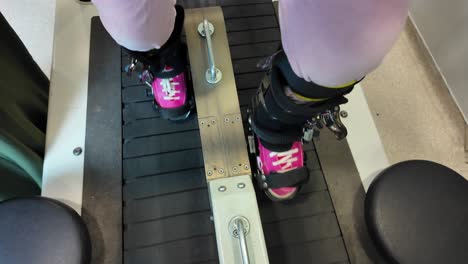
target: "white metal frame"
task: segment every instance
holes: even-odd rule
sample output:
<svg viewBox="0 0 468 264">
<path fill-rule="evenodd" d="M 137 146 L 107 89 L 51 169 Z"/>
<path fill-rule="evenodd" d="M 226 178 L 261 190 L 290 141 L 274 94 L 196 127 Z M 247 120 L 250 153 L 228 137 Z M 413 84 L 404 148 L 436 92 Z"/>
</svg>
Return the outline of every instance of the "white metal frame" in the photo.
<svg viewBox="0 0 468 264">
<path fill-rule="evenodd" d="M 81 213 L 82 201 L 84 152 L 78 156 L 73 155 L 73 150 L 77 147 L 84 148 L 86 123 L 90 37 L 91 17 L 98 15 L 94 5 L 82 5 L 70 0 L 57 0 L 56 9 L 53 62 L 51 75 L 45 157 L 44 162 L 42 195 L 60 200 L 68 204 L 79 213 Z"/>
</svg>

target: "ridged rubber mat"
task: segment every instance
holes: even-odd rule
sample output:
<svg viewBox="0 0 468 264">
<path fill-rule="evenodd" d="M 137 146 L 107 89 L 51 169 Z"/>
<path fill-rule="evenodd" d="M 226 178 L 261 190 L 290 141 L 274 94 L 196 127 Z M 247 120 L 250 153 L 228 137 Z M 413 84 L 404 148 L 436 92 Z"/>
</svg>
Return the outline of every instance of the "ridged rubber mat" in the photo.
<svg viewBox="0 0 468 264">
<path fill-rule="evenodd" d="M 204 174 L 202 153 L 197 120 L 195 115 L 185 122 L 175 123 L 162 119 L 153 107 L 149 87 L 140 83 L 136 73 L 131 78 L 122 72 L 122 94 L 123 178 L 124 264 L 160 263 L 218 263 L 214 226 L 210 218 L 211 213 L 207 188 Z M 274 203 L 268 200 L 262 192 L 257 194 L 262 221 L 271 263 L 349 263 L 348 257 L 331 198 L 313 145 L 306 145 L 307 164 L 311 177 L 310 182 L 304 186 L 296 200 L 284 203 Z M 274 7 L 270 0 L 186 1 L 185 7 L 197 7 L 221 4 L 223 8 L 238 92 L 244 121 L 246 117 L 246 109 L 264 73 L 256 65 L 260 59 L 275 52 L 280 43 L 280 33 Z M 129 56 L 122 50 L 122 66 L 129 62 Z"/>
</svg>

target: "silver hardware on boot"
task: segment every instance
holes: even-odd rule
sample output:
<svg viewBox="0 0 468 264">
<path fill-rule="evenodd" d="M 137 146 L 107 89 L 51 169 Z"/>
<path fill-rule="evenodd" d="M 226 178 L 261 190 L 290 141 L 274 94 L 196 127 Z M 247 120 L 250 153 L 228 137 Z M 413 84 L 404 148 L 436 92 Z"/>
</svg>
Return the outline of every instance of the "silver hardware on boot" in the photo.
<svg viewBox="0 0 468 264">
<path fill-rule="evenodd" d="M 154 77 L 152 73 L 148 70 L 144 70 L 139 76 L 140 77 L 140 81 L 143 82 L 147 85 L 152 88 L 152 83 L 154 79 Z"/>
<path fill-rule="evenodd" d="M 318 138 L 320 135 L 320 129 L 324 127 L 318 122 L 317 123 L 317 118 L 313 118 L 309 121 L 307 121 L 307 123 L 303 129 L 303 137 L 302 139 L 303 143 L 310 143 L 314 138 Z"/>
<path fill-rule="evenodd" d="M 340 140 L 344 139 L 347 135 L 347 129 L 342 122 L 340 116 L 340 106 L 336 106 L 332 109 L 328 110 L 321 114 L 321 121 L 323 124 L 325 126 L 336 135 L 334 136 L 339 140 Z"/>
<path fill-rule="evenodd" d="M 134 58 L 132 58 L 130 63 L 125 66 L 124 71 L 129 75 L 131 75 L 135 70 L 137 66 L 138 61 Z"/>
</svg>

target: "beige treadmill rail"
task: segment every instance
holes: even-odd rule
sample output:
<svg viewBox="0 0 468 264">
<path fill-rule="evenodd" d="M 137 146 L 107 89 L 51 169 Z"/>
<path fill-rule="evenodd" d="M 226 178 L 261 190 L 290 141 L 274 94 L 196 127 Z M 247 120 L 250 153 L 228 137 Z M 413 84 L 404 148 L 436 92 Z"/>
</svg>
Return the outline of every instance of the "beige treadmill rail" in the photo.
<svg viewBox="0 0 468 264">
<path fill-rule="evenodd" d="M 200 131 L 206 176 L 215 226 L 217 245 L 220 263 L 225 264 L 264 264 L 269 263 L 255 192 L 252 181 L 252 176 L 242 122 L 230 53 L 222 10 L 218 7 L 186 10 L 185 28 L 189 53 Z"/>
<path fill-rule="evenodd" d="M 229 48 L 222 10 L 218 8 L 204 8 L 200 9 L 187 10 L 185 25 L 191 65 L 191 70 L 194 87 L 197 110 L 205 164 L 205 171 L 207 180 L 251 174 L 246 143 L 244 136 L 242 121 Z M 198 28 L 205 18 L 214 25 L 214 32 L 211 37 L 216 66 L 222 74 L 222 79 L 216 84 L 210 84 L 207 80 L 206 72 L 210 68 L 206 38 L 199 34 Z"/>
</svg>

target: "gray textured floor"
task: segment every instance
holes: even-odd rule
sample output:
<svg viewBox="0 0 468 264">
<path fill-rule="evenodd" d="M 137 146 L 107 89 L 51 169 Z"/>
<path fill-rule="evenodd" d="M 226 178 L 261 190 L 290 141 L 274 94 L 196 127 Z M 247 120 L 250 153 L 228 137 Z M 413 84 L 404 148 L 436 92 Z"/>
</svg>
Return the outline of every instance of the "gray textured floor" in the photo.
<svg viewBox="0 0 468 264">
<path fill-rule="evenodd" d="M 407 23 L 406 27 L 397 43 L 378 69 L 367 77 L 362 85 L 387 155 L 391 163 L 411 159 L 425 159 L 434 161 L 447 165 L 468 178 L 468 166 L 465 162 L 464 143 L 464 129 L 465 123 L 448 90 L 418 38 L 411 24 Z"/>
</svg>

